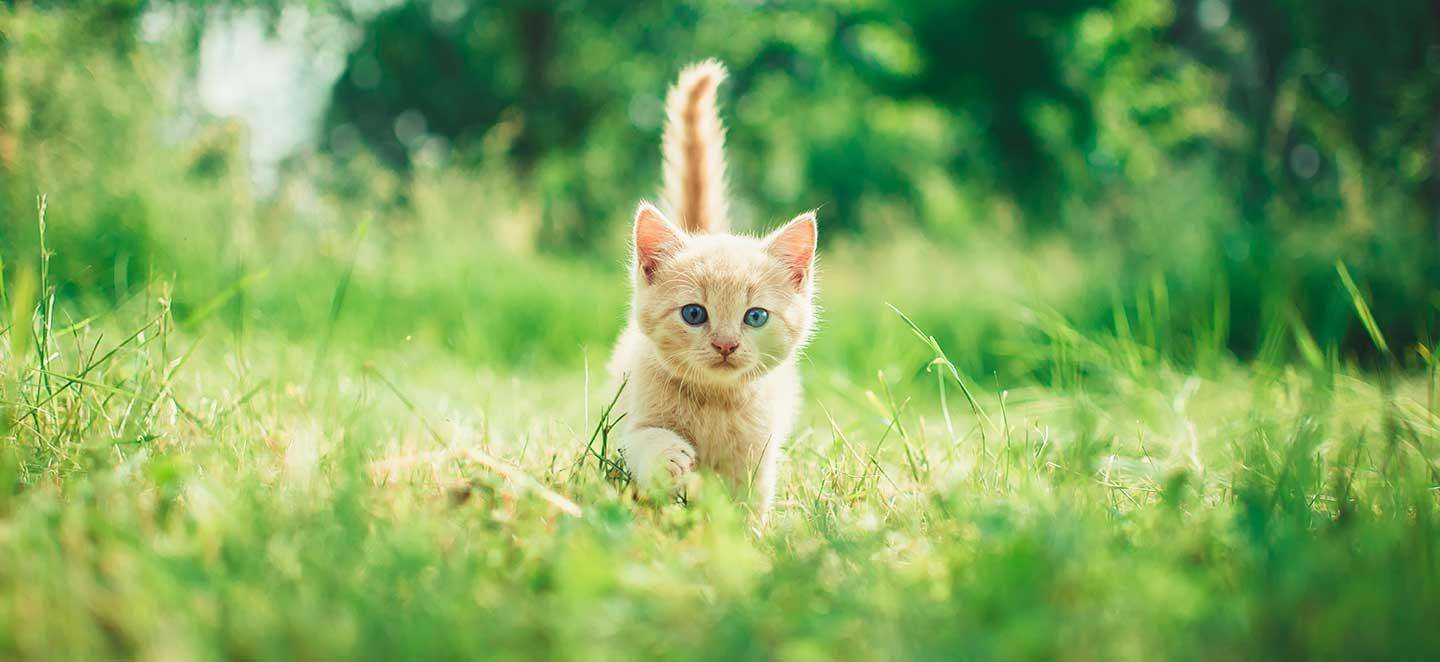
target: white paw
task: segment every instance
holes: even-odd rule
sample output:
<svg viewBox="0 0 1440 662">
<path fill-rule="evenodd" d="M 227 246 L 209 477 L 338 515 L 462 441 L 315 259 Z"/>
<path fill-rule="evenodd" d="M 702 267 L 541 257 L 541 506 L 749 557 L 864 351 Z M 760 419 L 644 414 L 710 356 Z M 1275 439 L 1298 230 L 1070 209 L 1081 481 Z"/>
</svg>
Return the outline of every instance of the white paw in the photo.
<svg viewBox="0 0 1440 662">
<path fill-rule="evenodd" d="M 648 428 L 633 432 L 625 448 L 624 458 L 632 477 L 643 487 L 649 488 L 664 487 L 681 487 L 695 466 L 695 451 L 693 445 L 671 431 L 655 428 Z"/>
<path fill-rule="evenodd" d="M 689 443 L 677 438 L 674 443 L 667 445 L 659 450 L 657 454 L 657 462 L 668 474 L 671 481 L 679 482 L 694 469 L 695 461 L 695 451 Z"/>
</svg>

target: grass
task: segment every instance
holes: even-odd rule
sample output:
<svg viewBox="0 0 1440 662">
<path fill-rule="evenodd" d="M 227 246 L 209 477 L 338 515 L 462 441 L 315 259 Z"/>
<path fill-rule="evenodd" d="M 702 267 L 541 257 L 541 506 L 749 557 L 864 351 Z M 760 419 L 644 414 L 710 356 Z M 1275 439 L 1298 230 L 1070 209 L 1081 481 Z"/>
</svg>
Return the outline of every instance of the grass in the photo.
<svg viewBox="0 0 1440 662">
<path fill-rule="evenodd" d="M 1114 329 L 1080 331 L 1026 290 L 1024 258 L 1010 282 L 1016 296 L 921 292 L 912 247 L 835 246 L 827 263 L 826 326 L 806 363 L 807 409 L 788 453 L 775 520 L 763 531 L 718 489 L 701 487 L 684 506 L 635 503 L 607 455 L 609 386 L 599 374 L 624 304 L 618 267 L 551 257 L 494 257 L 481 278 L 474 256 L 441 239 L 391 243 L 359 233 L 331 258 L 284 259 L 201 293 L 156 280 L 111 305 L 55 296 L 47 252 L 37 257 L 39 278 L 15 268 L 7 284 L 0 376 L 0 653 L 5 658 L 533 658 L 930 657 L 1071 658 L 1430 657 L 1440 648 L 1440 477 L 1434 367 L 1366 372 L 1334 358 L 1240 364 L 1197 335 L 1205 361 L 1172 362 L 1137 330 L 1159 326 L 1118 306 Z M 981 359 L 945 340 L 983 336 L 997 358 Z M 1366 318 L 1362 291 L 1341 264 L 1337 283 Z M 936 273 L 964 272 L 958 261 L 929 263 Z"/>
</svg>

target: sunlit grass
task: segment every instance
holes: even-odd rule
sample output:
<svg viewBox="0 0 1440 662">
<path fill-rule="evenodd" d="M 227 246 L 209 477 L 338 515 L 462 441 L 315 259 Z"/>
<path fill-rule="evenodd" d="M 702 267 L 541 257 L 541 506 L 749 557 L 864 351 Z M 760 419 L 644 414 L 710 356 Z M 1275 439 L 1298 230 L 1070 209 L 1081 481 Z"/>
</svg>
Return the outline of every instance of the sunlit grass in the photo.
<svg viewBox="0 0 1440 662">
<path fill-rule="evenodd" d="M 618 264 L 472 253 L 441 236 L 405 243 L 362 243 L 323 259 L 272 262 L 265 277 L 189 294 L 185 308 L 171 304 L 186 275 L 140 287 L 115 306 L 59 298 L 38 255 L 39 275 L 10 272 L 0 363 L 0 650 L 6 657 L 728 657 L 767 654 L 798 658 L 930 656 L 1109 658 L 1419 655 L 1438 646 L 1437 447 L 1434 370 L 1369 373 L 1337 360 L 1240 364 L 1212 344 L 1204 360 L 1170 361 L 1138 329 L 1159 328 L 1124 300 L 1113 328 L 1078 328 L 1021 278 L 1000 292 L 914 279 L 922 248 L 842 249 L 826 265 L 826 324 L 807 362 L 806 414 L 791 444 L 774 519 L 764 529 L 714 486 L 702 484 L 682 506 L 635 501 L 606 451 L 606 408 L 616 388 L 602 376 L 608 342 L 624 313 L 624 280 Z M 961 263 L 932 265 L 935 272 L 1004 281 L 1003 273 L 969 274 Z M 961 338 L 981 338 L 994 359 L 976 360 Z M 1347 277 L 1341 286 L 1361 305 L 1364 293 Z"/>
</svg>

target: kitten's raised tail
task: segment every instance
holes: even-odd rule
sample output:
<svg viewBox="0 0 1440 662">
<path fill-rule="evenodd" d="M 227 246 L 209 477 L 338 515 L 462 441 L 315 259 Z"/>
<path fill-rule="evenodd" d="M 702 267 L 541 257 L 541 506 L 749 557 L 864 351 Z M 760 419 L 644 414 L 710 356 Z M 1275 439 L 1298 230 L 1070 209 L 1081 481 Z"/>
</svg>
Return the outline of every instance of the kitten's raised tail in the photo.
<svg viewBox="0 0 1440 662">
<path fill-rule="evenodd" d="M 725 66 L 710 58 L 685 68 L 667 95 L 667 124 L 663 138 L 665 199 L 670 211 L 684 230 L 691 233 L 728 231 L 727 204 L 725 186 L 724 127 L 718 115 L 716 104 L 716 90 L 727 76 Z"/>
</svg>

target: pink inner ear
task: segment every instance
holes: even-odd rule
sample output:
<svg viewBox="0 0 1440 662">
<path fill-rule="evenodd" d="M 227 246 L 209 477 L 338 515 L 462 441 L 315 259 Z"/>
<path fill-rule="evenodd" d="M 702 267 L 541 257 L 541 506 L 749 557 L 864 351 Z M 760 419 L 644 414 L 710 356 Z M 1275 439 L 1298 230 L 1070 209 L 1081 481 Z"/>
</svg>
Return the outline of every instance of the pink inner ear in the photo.
<svg viewBox="0 0 1440 662">
<path fill-rule="evenodd" d="M 790 269 L 792 281 L 797 287 L 803 285 L 810 275 L 816 248 L 817 229 L 814 212 L 808 212 L 798 217 L 776 232 L 770 240 L 770 252 L 782 261 Z"/>
<path fill-rule="evenodd" d="M 637 211 L 635 222 L 635 243 L 638 266 L 648 282 L 649 282 L 662 260 L 680 246 L 683 240 L 678 230 L 664 218 L 659 211 L 649 204 L 642 204 Z"/>
</svg>

